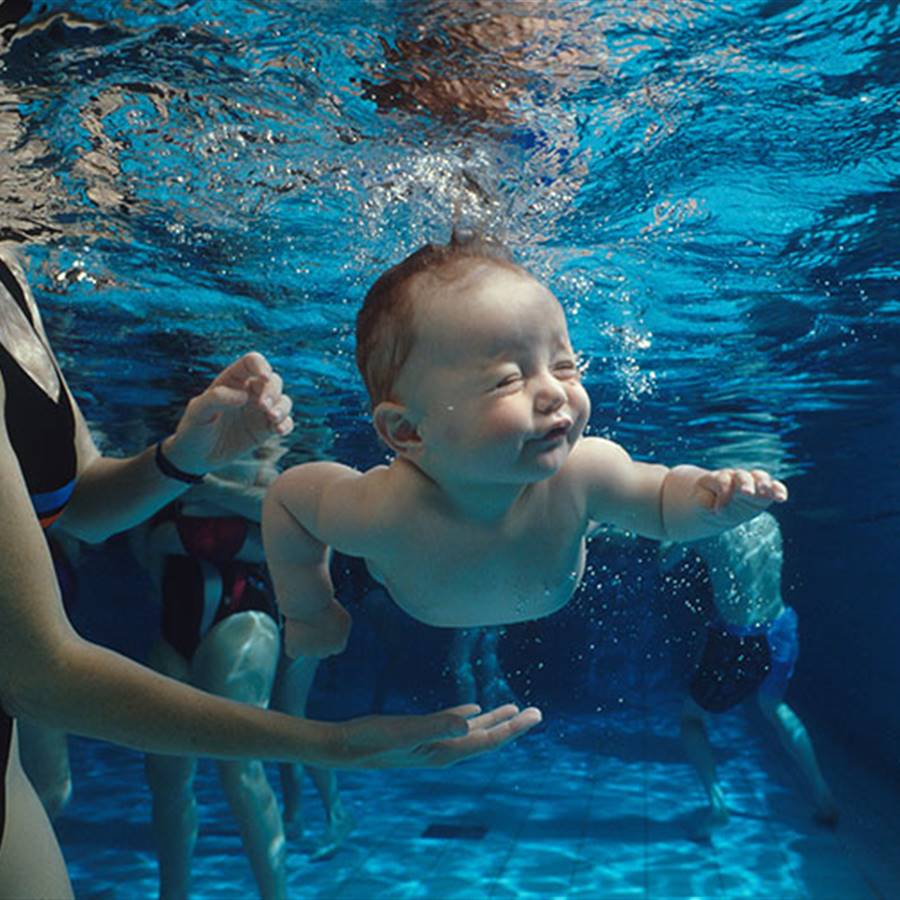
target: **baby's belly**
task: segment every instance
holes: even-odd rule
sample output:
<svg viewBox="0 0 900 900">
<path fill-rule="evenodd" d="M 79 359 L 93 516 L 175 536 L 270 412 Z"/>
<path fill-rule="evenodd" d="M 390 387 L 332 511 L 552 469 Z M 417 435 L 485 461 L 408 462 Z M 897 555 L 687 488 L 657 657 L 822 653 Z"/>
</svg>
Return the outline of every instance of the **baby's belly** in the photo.
<svg viewBox="0 0 900 900">
<path fill-rule="evenodd" d="M 392 593 L 395 601 L 407 614 L 428 625 L 439 627 L 463 628 L 507 625 L 542 618 L 556 612 L 567 604 L 571 594 L 550 601 L 545 598 L 533 601 L 501 602 L 482 601 L 475 603 L 470 603 L 454 598 L 448 598 L 439 604 L 418 602 L 414 599 Z"/>
<path fill-rule="evenodd" d="M 555 613 L 568 603 L 580 580 L 580 575 L 558 579 L 552 587 L 525 590 L 513 584 L 503 586 L 495 584 L 472 582 L 459 584 L 449 591 L 440 577 L 409 583 L 392 580 L 372 564 L 366 563 L 373 578 L 386 588 L 397 605 L 413 618 L 431 626 L 460 628 L 494 626 L 534 620 Z"/>
</svg>

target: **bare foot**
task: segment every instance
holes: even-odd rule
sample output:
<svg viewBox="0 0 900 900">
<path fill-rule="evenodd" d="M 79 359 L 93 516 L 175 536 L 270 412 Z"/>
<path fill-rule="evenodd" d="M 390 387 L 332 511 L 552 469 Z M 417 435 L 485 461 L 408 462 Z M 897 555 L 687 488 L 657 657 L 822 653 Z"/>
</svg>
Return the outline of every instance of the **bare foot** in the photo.
<svg viewBox="0 0 900 900">
<path fill-rule="evenodd" d="M 692 836 L 695 841 L 702 842 L 708 842 L 711 838 L 713 833 L 727 824 L 730 819 L 730 815 L 727 809 L 720 809 L 716 810 L 710 809 L 703 814 L 700 821 L 692 832 Z"/>
<path fill-rule="evenodd" d="M 341 847 L 348 836 L 355 826 L 355 818 L 341 805 L 335 810 L 330 818 L 325 837 L 323 841 L 310 856 L 310 862 L 324 861 L 333 857 Z"/>
<path fill-rule="evenodd" d="M 693 830 L 692 837 L 696 842 L 708 842 L 711 838 L 713 833 L 727 824 L 730 819 L 730 814 L 723 796 L 717 790 L 712 796 L 709 807 L 704 811 L 699 822 Z"/>
</svg>

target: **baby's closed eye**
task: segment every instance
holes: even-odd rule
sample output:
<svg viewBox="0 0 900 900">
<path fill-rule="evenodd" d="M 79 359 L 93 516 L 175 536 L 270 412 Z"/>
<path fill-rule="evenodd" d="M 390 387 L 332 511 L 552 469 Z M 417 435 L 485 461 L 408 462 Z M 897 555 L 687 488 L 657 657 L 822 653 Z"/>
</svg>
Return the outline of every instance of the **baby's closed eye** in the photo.
<svg viewBox="0 0 900 900">
<path fill-rule="evenodd" d="M 558 377 L 565 378 L 580 377 L 581 371 L 575 359 L 564 359 L 553 364 L 553 371 Z"/>
<path fill-rule="evenodd" d="M 501 374 L 495 381 L 491 390 L 501 390 L 513 387 L 520 383 L 523 379 L 522 372 L 517 370 Z"/>
</svg>

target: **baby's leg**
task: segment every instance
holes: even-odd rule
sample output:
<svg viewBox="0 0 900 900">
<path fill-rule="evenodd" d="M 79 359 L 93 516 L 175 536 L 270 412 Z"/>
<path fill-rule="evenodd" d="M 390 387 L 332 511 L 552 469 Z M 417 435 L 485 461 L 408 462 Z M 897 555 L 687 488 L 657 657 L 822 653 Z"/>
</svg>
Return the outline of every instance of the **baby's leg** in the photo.
<svg viewBox="0 0 900 900">
<path fill-rule="evenodd" d="M 501 629 L 497 627 L 483 628 L 481 642 L 481 681 L 483 685 L 479 699 L 485 708 L 494 708 L 505 703 L 516 702 L 515 695 L 506 678 L 499 664 L 498 646 Z"/>
<path fill-rule="evenodd" d="M 687 697 L 683 707 L 681 721 L 681 734 L 682 742 L 689 760 L 695 768 L 708 799 L 709 809 L 694 832 L 695 839 L 708 840 L 714 830 L 726 824 L 729 819 L 729 813 L 723 792 L 717 778 L 717 772 L 713 749 L 709 741 L 705 723 L 705 713 L 692 698 Z"/>
<path fill-rule="evenodd" d="M 246 611 L 231 616 L 218 623 L 201 643 L 193 660 L 193 681 L 198 687 L 234 700 L 262 707 L 268 703 L 275 676 L 279 647 L 278 629 L 270 615 L 258 611 Z M 229 804 L 238 822 L 243 844 L 263 900 L 282 900 L 286 895 L 285 856 L 286 852 L 282 819 L 275 795 L 266 777 L 263 764 L 257 760 L 219 762 L 220 778 Z"/>
<path fill-rule="evenodd" d="M 324 807 L 326 826 L 325 838 L 311 856 L 312 861 L 324 860 L 334 855 L 356 823 L 344 806 L 339 795 L 336 775 L 332 770 L 310 766 L 305 768 L 318 791 Z M 282 658 L 272 699 L 272 708 L 298 716 L 305 716 L 308 698 L 319 663 L 317 659 L 301 657 L 291 661 Z M 284 817 L 287 822 L 298 822 L 302 795 L 302 765 L 281 764 L 280 772 L 284 802 Z"/>
<path fill-rule="evenodd" d="M 770 722 L 782 744 L 798 766 L 813 796 L 816 807 L 815 820 L 826 826 L 833 827 L 837 824 L 839 813 L 831 792 L 821 772 L 808 731 L 794 711 L 781 699 L 761 693 L 758 697 L 758 703 L 766 719 Z"/>
<path fill-rule="evenodd" d="M 481 632 L 480 628 L 455 629 L 449 652 L 448 665 L 457 686 L 457 702 L 461 704 L 477 703 L 479 699 L 473 659 Z"/>
</svg>

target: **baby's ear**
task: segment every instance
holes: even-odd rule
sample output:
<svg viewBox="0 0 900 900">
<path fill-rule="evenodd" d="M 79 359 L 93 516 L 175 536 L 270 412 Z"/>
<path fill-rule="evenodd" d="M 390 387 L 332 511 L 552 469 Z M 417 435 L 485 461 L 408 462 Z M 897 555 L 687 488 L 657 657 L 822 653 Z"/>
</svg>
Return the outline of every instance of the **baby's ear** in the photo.
<svg viewBox="0 0 900 900">
<path fill-rule="evenodd" d="M 408 454 L 418 449 L 421 445 L 421 438 L 415 426 L 409 418 L 409 412 L 405 406 L 394 402 L 385 401 L 378 404 L 373 413 L 373 424 L 380 438 L 397 454 Z"/>
</svg>

